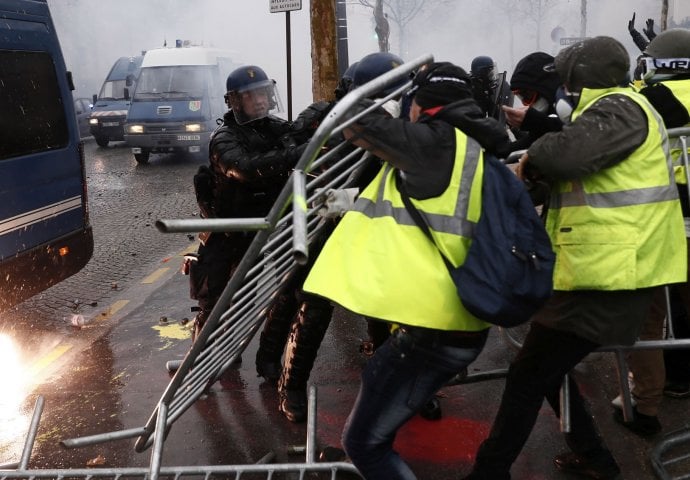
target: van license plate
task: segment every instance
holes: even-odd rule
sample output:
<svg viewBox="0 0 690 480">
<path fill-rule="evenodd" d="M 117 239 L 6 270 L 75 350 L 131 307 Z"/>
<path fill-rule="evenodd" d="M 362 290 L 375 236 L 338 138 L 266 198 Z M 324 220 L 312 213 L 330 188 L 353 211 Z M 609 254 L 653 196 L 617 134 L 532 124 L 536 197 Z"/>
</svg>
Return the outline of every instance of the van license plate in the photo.
<svg viewBox="0 0 690 480">
<path fill-rule="evenodd" d="M 177 138 L 178 141 L 197 141 L 201 139 L 201 135 L 178 135 Z"/>
<path fill-rule="evenodd" d="M 103 126 L 106 127 L 115 127 L 120 125 L 119 122 L 103 122 Z"/>
</svg>

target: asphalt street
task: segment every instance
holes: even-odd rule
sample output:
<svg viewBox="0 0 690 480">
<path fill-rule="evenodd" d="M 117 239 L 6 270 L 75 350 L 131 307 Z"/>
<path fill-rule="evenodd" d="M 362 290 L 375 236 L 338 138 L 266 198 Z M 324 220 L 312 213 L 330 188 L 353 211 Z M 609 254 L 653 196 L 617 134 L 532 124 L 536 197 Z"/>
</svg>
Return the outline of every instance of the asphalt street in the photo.
<svg viewBox="0 0 690 480">
<path fill-rule="evenodd" d="M 32 330 L 22 321 L 11 329 L 8 318 L 28 317 L 21 308 L 3 319 L 1 334 L 14 335 L 22 359 L 14 365 L 5 364 L 3 384 L 7 392 L 0 403 L 0 464 L 19 460 L 33 408 L 39 395 L 46 402 L 29 465 L 30 469 L 58 469 L 146 467 L 151 463 L 151 448 L 139 453 L 133 449 L 135 438 L 124 438 L 72 449 L 64 448 L 63 440 L 135 429 L 146 424 L 172 377 L 165 368 L 166 361 L 183 359 L 190 347 L 190 305 L 187 278 L 179 272 L 183 254 L 196 246 L 185 234 L 163 234 L 144 225 L 158 218 L 178 218 L 192 209 L 184 192 L 170 196 L 185 206 L 150 213 L 140 227 L 148 233 L 144 248 L 128 244 L 127 228 L 116 223 L 106 236 L 126 252 L 135 249 L 134 267 L 121 275 L 117 289 L 105 288 L 113 274 L 103 274 L 101 290 L 90 297 L 96 303 L 81 309 L 85 325 L 78 327 L 59 324 Z M 242 365 L 228 371 L 176 420 L 165 439 L 162 466 L 234 465 L 255 463 L 271 451 L 275 462 L 303 462 L 306 425 L 289 423 L 278 411 L 276 388 L 255 375 L 254 358 L 258 339 L 254 337 L 244 352 Z M 439 392 L 443 416 L 434 422 L 417 416 L 400 431 L 395 447 L 421 480 L 460 478 L 469 472 L 475 452 L 489 430 L 500 401 L 504 383 L 502 377 L 447 387 Z M 668 433 L 689 426 L 690 400 L 663 399 L 660 416 L 664 433 L 648 439 L 638 437 L 613 421 L 610 402 L 617 394 L 617 376 L 613 353 L 592 353 L 574 372 L 604 438 L 622 467 L 624 480 L 655 479 L 649 455 Z M 319 453 L 327 446 L 339 447 L 342 429 L 357 392 L 360 372 L 368 357 L 360 352 L 361 340 L 367 335 L 364 321 L 337 308 L 309 381 L 317 388 L 316 439 Z M 552 457 L 566 449 L 556 416 L 545 404 L 524 450 L 513 467 L 513 479 L 574 479 L 555 470 Z M 506 369 L 515 351 L 495 328 L 484 351 L 469 370 L 472 377 Z M 136 173 L 152 186 L 138 197 L 121 194 L 149 205 L 159 203 L 149 196 L 165 173 L 165 159 L 148 167 L 158 168 L 156 176 L 142 169 Z M 87 284 L 113 258 L 102 252 L 71 285 Z M 116 206 L 100 205 L 94 196 L 94 224 L 109 225 L 108 213 L 124 215 Z M 125 148 L 109 150 L 115 170 L 131 161 Z M 690 469 L 687 458 L 673 470 L 688 476 Z M 196 164 L 178 161 L 185 175 L 194 171 Z M 48 292 L 45 298 L 61 296 L 68 300 L 70 292 Z M 40 299 L 31 299 L 26 312 L 35 312 Z M 70 316 L 72 309 L 67 305 L 59 313 Z M 690 454 L 688 444 L 680 447 L 679 453 Z M 94 160 L 101 153 L 92 149 Z"/>
</svg>

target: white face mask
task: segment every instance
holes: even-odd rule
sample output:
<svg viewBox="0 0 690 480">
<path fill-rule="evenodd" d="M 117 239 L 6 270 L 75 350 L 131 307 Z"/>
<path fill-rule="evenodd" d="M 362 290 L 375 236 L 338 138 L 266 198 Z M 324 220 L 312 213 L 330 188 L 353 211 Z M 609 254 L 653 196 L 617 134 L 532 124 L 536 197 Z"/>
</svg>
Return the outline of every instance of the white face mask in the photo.
<svg viewBox="0 0 690 480">
<path fill-rule="evenodd" d="M 572 113 L 579 99 L 579 94 L 571 93 L 567 91 L 564 87 L 560 87 L 557 92 L 556 95 L 555 109 L 558 116 L 564 124 L 570 123 Z"/>
<path fill-rule="evenodd" d="M 550 105 L 547 99 L 541 96 L 529 107 L 533 108 L 538 111 L 544 113 L 548 111 Z"/>
</svg>

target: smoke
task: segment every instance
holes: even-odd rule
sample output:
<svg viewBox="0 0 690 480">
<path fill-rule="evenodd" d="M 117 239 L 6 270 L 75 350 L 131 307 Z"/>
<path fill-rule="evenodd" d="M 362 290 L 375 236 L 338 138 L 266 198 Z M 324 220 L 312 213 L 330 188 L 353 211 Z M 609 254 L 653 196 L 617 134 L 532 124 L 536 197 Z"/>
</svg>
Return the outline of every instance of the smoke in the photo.
<svg viewBox="0 0 690 480">
<path fill-rule="evenodd" d="M 144 50 L 175 44 L 176 39 L 229 50 L 237 64 L 258 64 L 277 82 L 284 106 L 287 101 L 287 76 L 286 13 L 270 13 L 268 0 L 48 0 L 68 67 L 73 73 L 76 89 L 75 96 L 88 97 L 98 92 L 105 77 L 117 57 L 138 55 Z M 475 56 L 486 55 L 493 57 L 500 69 L 510 72 L 520 58 L 538 49 L 555 55 L 562 46 L 551 36 L 557 27 L 564 37 L 581 37 L 580 0 L 426 0 L 425 7 L 407 24 L 404 32 L 391 20 L 390 50 L 407 61 L 431 52 L 437 60 L 452 61 L 467 69 Z M 609 35 L 623 42 L 633 59 L 639 54 L 627 30 L 628 21 L 636 11 L 636 27 L 641 31 L 647 18 L 653 18 L 658 26 L 661 9 L 661 0 L 629 0 L 622 4 L 617 0 L 589 0 L 587 10 L 586 36 Z M 302 10 L 289 12 L 293 112 L 298 112 L 312 102 L 311 84 L 311 47 L 309 17 L 309 0 L 302 0 Z M 372 10 L 352 1 L 347 4 L 349 63 L 353 63 L 367 54 L 378 50 Z M 544 5 L 541 18 L 522 15 L 507 5 L 537 4 Z"/>
</svg>

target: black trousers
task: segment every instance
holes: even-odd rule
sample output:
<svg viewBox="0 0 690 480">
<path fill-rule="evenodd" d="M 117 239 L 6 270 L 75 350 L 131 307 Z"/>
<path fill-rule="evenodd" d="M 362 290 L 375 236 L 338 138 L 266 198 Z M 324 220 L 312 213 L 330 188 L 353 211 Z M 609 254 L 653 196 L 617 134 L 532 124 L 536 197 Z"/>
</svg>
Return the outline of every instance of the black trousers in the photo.
<svg viewBox="0 0 690 480">
<path fill-rule="evenodd" d="M 478 451 L 472 478 L 498 480 L 509 479 L 511 466 L 521 451 L 534 426 L 545 397 L 556 414 L 560 416 L 559 392 L 564 376 L 599 345 L 570 333 L 557 330 L 533 323 L 522 348 L 510 367 L 501 403 L 489 436 L 481 445 Z M 576 384 L 570 380 L 570 408 L 571 432 L 565 435 L 568 446 L 576 453 L 595 452 L 605 448 Z"/>
</svg>

